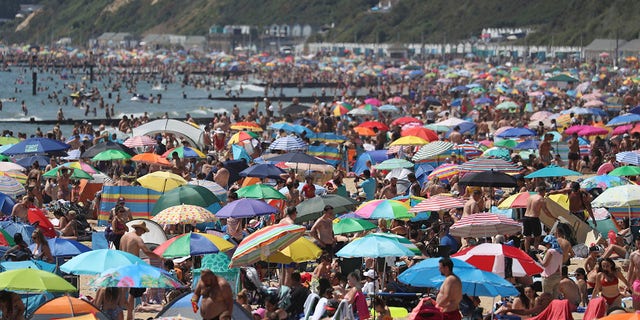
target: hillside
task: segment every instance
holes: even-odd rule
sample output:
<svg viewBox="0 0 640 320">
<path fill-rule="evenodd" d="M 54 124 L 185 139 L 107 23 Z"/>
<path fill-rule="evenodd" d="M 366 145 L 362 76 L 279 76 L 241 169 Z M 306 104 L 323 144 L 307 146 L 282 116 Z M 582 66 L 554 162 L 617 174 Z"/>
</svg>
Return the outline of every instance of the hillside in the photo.
<svg viewBox="0 0 640 320">
<path fill-rule="evenodd" d="M 379 1 L 367 0 L 272 0 L 266 1 L 244 0 L 190 0 L 186 1 L 162 0 L 32 0 L 44 6 L 23 29 L 16 31 L 20 21 L 8 22 L 1 26 L 2 40 L 9 43 L 21 42 L 48 43 L 62 37 L 72 37 L 74 44 L 85 44 L 87 39 L 98 36 L 104 32 L 130 32 L 143 35 L 150 33 L 172 33 L 190 35 L 205 35 L 211 25 L 242 24 L 265 26 L 275 23 L 282 24 L 310 24 L 314 26 L 335 24 L 335 28 L 325 35 L 315 35 L 310 41 L 381 42 L 439 42 L 460 40 L 479 35 L 482 28 L 495 27 L 531 27 L 537 31 L 525 40 L 528 44 L 560 45 L 587 45 L 593 38 L 618 36 L 623 39 L 637 38 L 640 33 L 640 20 L 634 18 L 640 16 L 640 7 L 635 0 L 535 0 L 395 0 L 391 12 L 372 14 L 368 9 L 376 5 Z"/>
</svg>

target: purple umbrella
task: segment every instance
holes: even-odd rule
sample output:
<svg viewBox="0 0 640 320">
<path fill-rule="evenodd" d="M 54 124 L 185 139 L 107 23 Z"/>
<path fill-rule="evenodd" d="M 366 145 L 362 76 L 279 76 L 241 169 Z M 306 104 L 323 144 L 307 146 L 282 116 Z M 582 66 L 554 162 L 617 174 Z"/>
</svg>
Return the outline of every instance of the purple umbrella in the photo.
<svg viewBox="0 0 640 320">
<path fill-rule="evenodd" d="M 266 215 L 278 212 L 278 209 L 268 204 L 261 200 L 245 198 L 231 202 L 226 205 L 215 214 L 217 218 L 250 218 L 263 215 Z"/>
</svg>

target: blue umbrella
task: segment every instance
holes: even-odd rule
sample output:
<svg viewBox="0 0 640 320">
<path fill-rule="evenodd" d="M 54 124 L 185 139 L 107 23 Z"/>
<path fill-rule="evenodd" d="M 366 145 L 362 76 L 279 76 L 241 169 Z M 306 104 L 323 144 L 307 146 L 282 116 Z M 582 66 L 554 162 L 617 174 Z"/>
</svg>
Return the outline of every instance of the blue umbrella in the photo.
<svg viewBox="0 0 640 320">
<path fill-rule="evenodd" d="M 378 108 L 378 111 L 385 112 L 397 112 L 400 110 L 395 106 L 390 104 L 386 104 L 381 106 Z"/>
<path fill-rule="evenodd" d="M 233 144 L 232 147 L 232 151 L 233 159 L 235 160 L 244 159 L 247 163 L 247 164 L 251 163 L 252 159 L 248 154 L 244 147 L 237 145 Z"/>
<path fill-rule="evenodd" d="M 639 154 L 634 151 L 626 151 L 624 152 L 620 152 L 616 154 L 616 161 L 627 164 L 632 164 L 637 166 L 640 165 L 640 154 Z"/>
<path fill-rule="evenodd" d="M 503 278 L 490 272 L 483 271 L 464 261 L 455 258 L 451 258 L 454 266 L 452 271 L 460 280 L 462 284 L 462 292 L 471 296 L 510 296 L 517 295 L 518 291 L 513 285 Z M 435 288 L 441 286 L 445 279 L 439 270 L 439 262 L 441 258 L 429 258 L 411 267 L 398 276 L 399 281 L 418 287 L 430 287 Z"/>
<path fill-rule="evenodd" d="M 324 165 L 328 165 L 327 162 L 319 158 L 309 155 L 305 153 L 297 152 L 290 152 L 273 157 L 265 160 L 272 163 L 285 162 L 290 162 L 310 164 Z"/>
<path fill-rule="evenodd" d="M 4 155 L 33 154 L 40 154 L 49 153 L 62 154 L 66 150 L 68 150 L 71 146 L 65 143 L 56 140 L 45 138 L 32 138 L 21 141 L 3 152 Z"/>
<path fill-rule="evenodd" d="M 278 212 L 278 209 L 260 200 L 247 198 L 243 198 L 229 203 L 220 209 L 215 215 L 219 218 L 250 218 L 263 215 L 266 215 Z"/>
<path fill-rule="evenodd" d="M 511 138 L 527 136 L 536 136 L 537 134 L 536 132 L 530 129 L 521 127 L 515 127 L 517 128 L 512 128 L 508 129 L 501 133 L 497 135 L 497 137 L 502 138 Z"/>
<path fill-rule="evenodd" d="M 450 106 L 459 107 L 462 105 L 462 99 L 460 98 L 456 98 L 458 99 L 454 99 L 451 103 Z"/>
<path fill-rule="evenodd" d="M 346 245 L 336 253 L 336 256 L 341 257 L 368 257 L 372 258 L 391 257 L 412 256 L 416 255 L 412 251 L 396 240 L 375 234 L 368 234 L 370 235 L 354 240 Z"/>
<path fill-rule="evenodd" d="M 157 315 L 158 318 L 170 318 L 174 317 L 177 319 L 185 315 L 189 315 L 189 318 L 196 319 L 202 319 L 199 312 L 194 314 L 193 312 L 191 299 L 193 296 L 193 292 L 186 292 L 184 293 L 165 305 L 161 311 Z M 254 318 L 249 312 L 238 303 L 234 301 L 232 314 L 234 320 L 253 320 Z M 198 281 L 197 280 L 194 276 L 194 281 Z"/>
<path fill-rule="evenodd" d="M 14 200 L 10 197 L 4 193 L 0 192 L 0 211 L 5 215 L 10 215 L 12 211 L 15 204 Z"/>
<path fill-rule="evenodd" d="M 640 105 L 636 106 L 629 111 L 629 112 L 635 114 L 639 114 L 640 116 Z"/>
<path fill-rule="evenodd" d="M 277 139 L 269 145 L 269 150 L 280 150 L 284 151 L 301 150 L 307 149 L 308 145 L 299 137 L 290 135 L 285 137 L 279 138 Z"/>
<path fill-rule="evenodd" d="M 147 264 L 143 260 L 136 256 L 125 251 L 106 249 L 97 249 L 99 250 L 88 251 L 76 256 L 60 266 L 60 270 L 67 273 L 79 275 L 84 274 L 92 275 L 99 274 L 106 270 L 120 266 L 132 264 Z"/>
<path fill-rule="evenodd" d="M 482 97 L 474 100 L 474 104 L 478 105 L 487 104 L 492 104 L 493 102 L 493 100 L 485 96 Z"/>
<path fill-rule="evenodd" d="M 450 89 L 449 91 L 452 92 L 458 91 L 465 92 L 470 89 L 466 86 L 460 85 L 462 86 L 457 86 Z"/>
<path fill-rule="evenodd" d="M 2 267 L 2 271 L 6 271 L 20 269 L 24 269 L 29 268 L 42 270 L 53 273 L 56 267 L 56 264 L 49 263 L 39 260 L 29 260 L 25 261 L 10 261 L 0 262 L 0 267 Z"/>
<path fill-rule="evenodd" d="M 640 122 L 640 115 L 638 114 L 632 113 L 628 113 L 613 118 L 605 125 L 608 126 L 615 126 L 634 123 L 636 122 Z"/>
<path fill-rule="evenodd" d="M 537 149 L 541 141 L 535 140 L 526 140 L 522 142 L 521 142 L 514 147 L 515 150 Z"/>
<path fill-rule="evenodd" d="M 533 178 L 555 177 L 570 176 L 578 176 L 582 173 L 575 171 L 571 170 L 558 166 L 552 165 L 547 167 L 543 168 L 525 176 L 526 179 Z"/>
<path fill-rule="evenodd" d="M 57 257 L 69 257 L 76 256 L 82 253 L 90 251 L 92 249 L 74 240 L 59 238 L 53 238 L 47 240 L 48 243 L 51 250 L 52 256 Z M 35 248 L 35 244 L 31 244 L 29 248 L 33 251 Z"/>
<path fill-rule="evenodd" d="M 287 173 L 282 169 L 274 165 L 270 164 L 263 163 L 261 164 L 253 165 L 244 170 L 239 173 L 239 176 L 246 177 L 270 178 L 275 179 L 281 179 L 281 174 Z"/>
<path fill-rule="evenodd" d="M 13 236 L 18 233 L 22 234 L 23 239 L 27 244 L 31 244 L 31 236 L 36 227 L 29 224 L 21 223 L 12 221 L 8 221 L 0 221 L 0 228 L 4 229 L 9 235 Z"/>
<path fill-rule="evenodd" d="M 34 155 L 17 160 L 16 163 L 26 168 L 27 168 L 31 167 L 33 163 L 38 162 L 40 168 L 44 168 L 49 164 L 50 160 L 50 158 L 42 155 Z"/>
<path fill-rule="evenodd" d="M 419 163 L 415 165 L 415 175 L 418 181 L 422 184 L 426 182 L 428 178 L 427 178 L 430 173 L 435 169 L 433 166 L 428 163 Z"/>
</svg>

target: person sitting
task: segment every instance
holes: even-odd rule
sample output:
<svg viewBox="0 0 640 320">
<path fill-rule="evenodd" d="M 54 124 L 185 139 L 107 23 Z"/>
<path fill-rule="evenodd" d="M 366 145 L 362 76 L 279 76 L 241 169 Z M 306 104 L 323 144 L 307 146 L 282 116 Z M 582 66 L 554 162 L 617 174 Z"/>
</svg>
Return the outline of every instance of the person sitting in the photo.
<svg viewBox="0 0 640 320">
<path fill-rule="evenodd" d="M 383 299 L 379 296 L 375 296 L 373 300 L 373 307 L 375 311 L 376 320 L 392 320 L 391 313 L 389 309 L 386 305 Z"/>
<path fill-rule="evenodd" d="M 320 298 L 314 310 L 313 314 L 310 318 L 310 320 L 319 320 L 323 318 L 326 312 L 325 306 L 326 307 L 330 299 L 333 299 L 333 289 L 327 279 L 326 284 L 319 283 L 319 287 Z"/>
<path fill-rule="evenodd" d="M 93 300 L 93 304 L 109 317 L 109 319 L 116 320 L 123 320 L 124 318 L 123 310 L 125 305 L 125 296 L 120 288 L 112 287 L 106 288 L 101 288 L 97 291 L 95 300 Z"/>
<path fill-rule="evenodd" d="M 6 251 L 1 260 L 10 261 L 24 261 L 28 260 L 32 258 L 32 253 L 27 244 L 20 233 L 15 233 L 14 238 L 15 246 L 11 247 L 10 249 Z"/>
<path fill-rule="evenodd" d="M 77 213 L 75 210 L 69 210 L 66 216 L 66 221 L 67 221 L 65 225 L 60 224 L 60 238 L 74 239 L 78 237 L 77 228 L 78 224 L 76 219 Z"/>
<path fill-rule="evenodd" d="M 41 230 L 37 227 L 32 234 L 32 240 L 35 245 L 33 252 L 33 258 L 38 260 L 42 260 L 49 263 L 54 263 L 54 257 L 52 256 L 51 249 L 44 235 Z"/>
</svg>

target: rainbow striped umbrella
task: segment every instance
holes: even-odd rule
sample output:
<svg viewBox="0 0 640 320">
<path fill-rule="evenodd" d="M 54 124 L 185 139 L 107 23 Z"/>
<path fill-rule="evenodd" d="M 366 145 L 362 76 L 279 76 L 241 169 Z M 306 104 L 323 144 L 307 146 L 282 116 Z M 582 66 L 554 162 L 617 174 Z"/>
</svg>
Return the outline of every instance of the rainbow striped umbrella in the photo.
<svg viewBox="0 0 640 320">
<path fill-rule="evenodd" d="M 20 182 L 13 178 L 8 176 L 0 176 L 0 192 L 1 192 L 13 198 L 15 198 L 19 195 L 27 193 L 24 187 Z"/>
<path fill-rule="evenodd" d="M 243 239 L 236 249 L 231 259 L 230 268 L 242 266 L 251 264 L 261 260 L 265 260 L 273 253 L 281 250 L 290 245 L 304 234 L 307 228 L 297 225 L 285 225 L 280 224 L 273 225 L 260 229 Z"/>
<path fill-rule="evenodd" d="M 474 159 L 482 155 L 483 152 L 476 146 L 473 144 L 461 144 L 454 146 L 453 149 L 463 154 L 468 160 Z"/>
<path fill-rule="evenodd" d="M 408 212 L 410 206 L 406 203 L 397 200 L 381 199 L 368 201 L 359 206 L 354 213 L 358 216 L 367 219 L 409 219 L 414 217 L 414 215 Z"/>
<path fill-rule="evenodd" d="M 408 210 L 413 213 L 422 212 L 437 211 L 449 209 L 465 207 L 464 206 L 466 202 L 464 199 L 447 196 L 439 195 L 435 195 L 422 201 Z"/>
<path fill-rule="evenodd" d="M 435 177 L 439 178 L 441 180 L 447 180 L 452 177 L 456 175 L 460 172 L 459 170 L 459 166 L 455 164 L 448 163 L 444 163 L 446 164 L 441 165 L 436 168 L 428 175 L 428 179 L 432 179 Z"/>
<path fill-rule="evenodd" d="M 211 234 L 190 232 L 170 239 L 163 243 L 154 250 L 154 253 L 168 258 L 189 256 L 190 255 L 201 255 L 222 252 L 232 249 L 234 245 L 220 237 Z"/>
</svg>

